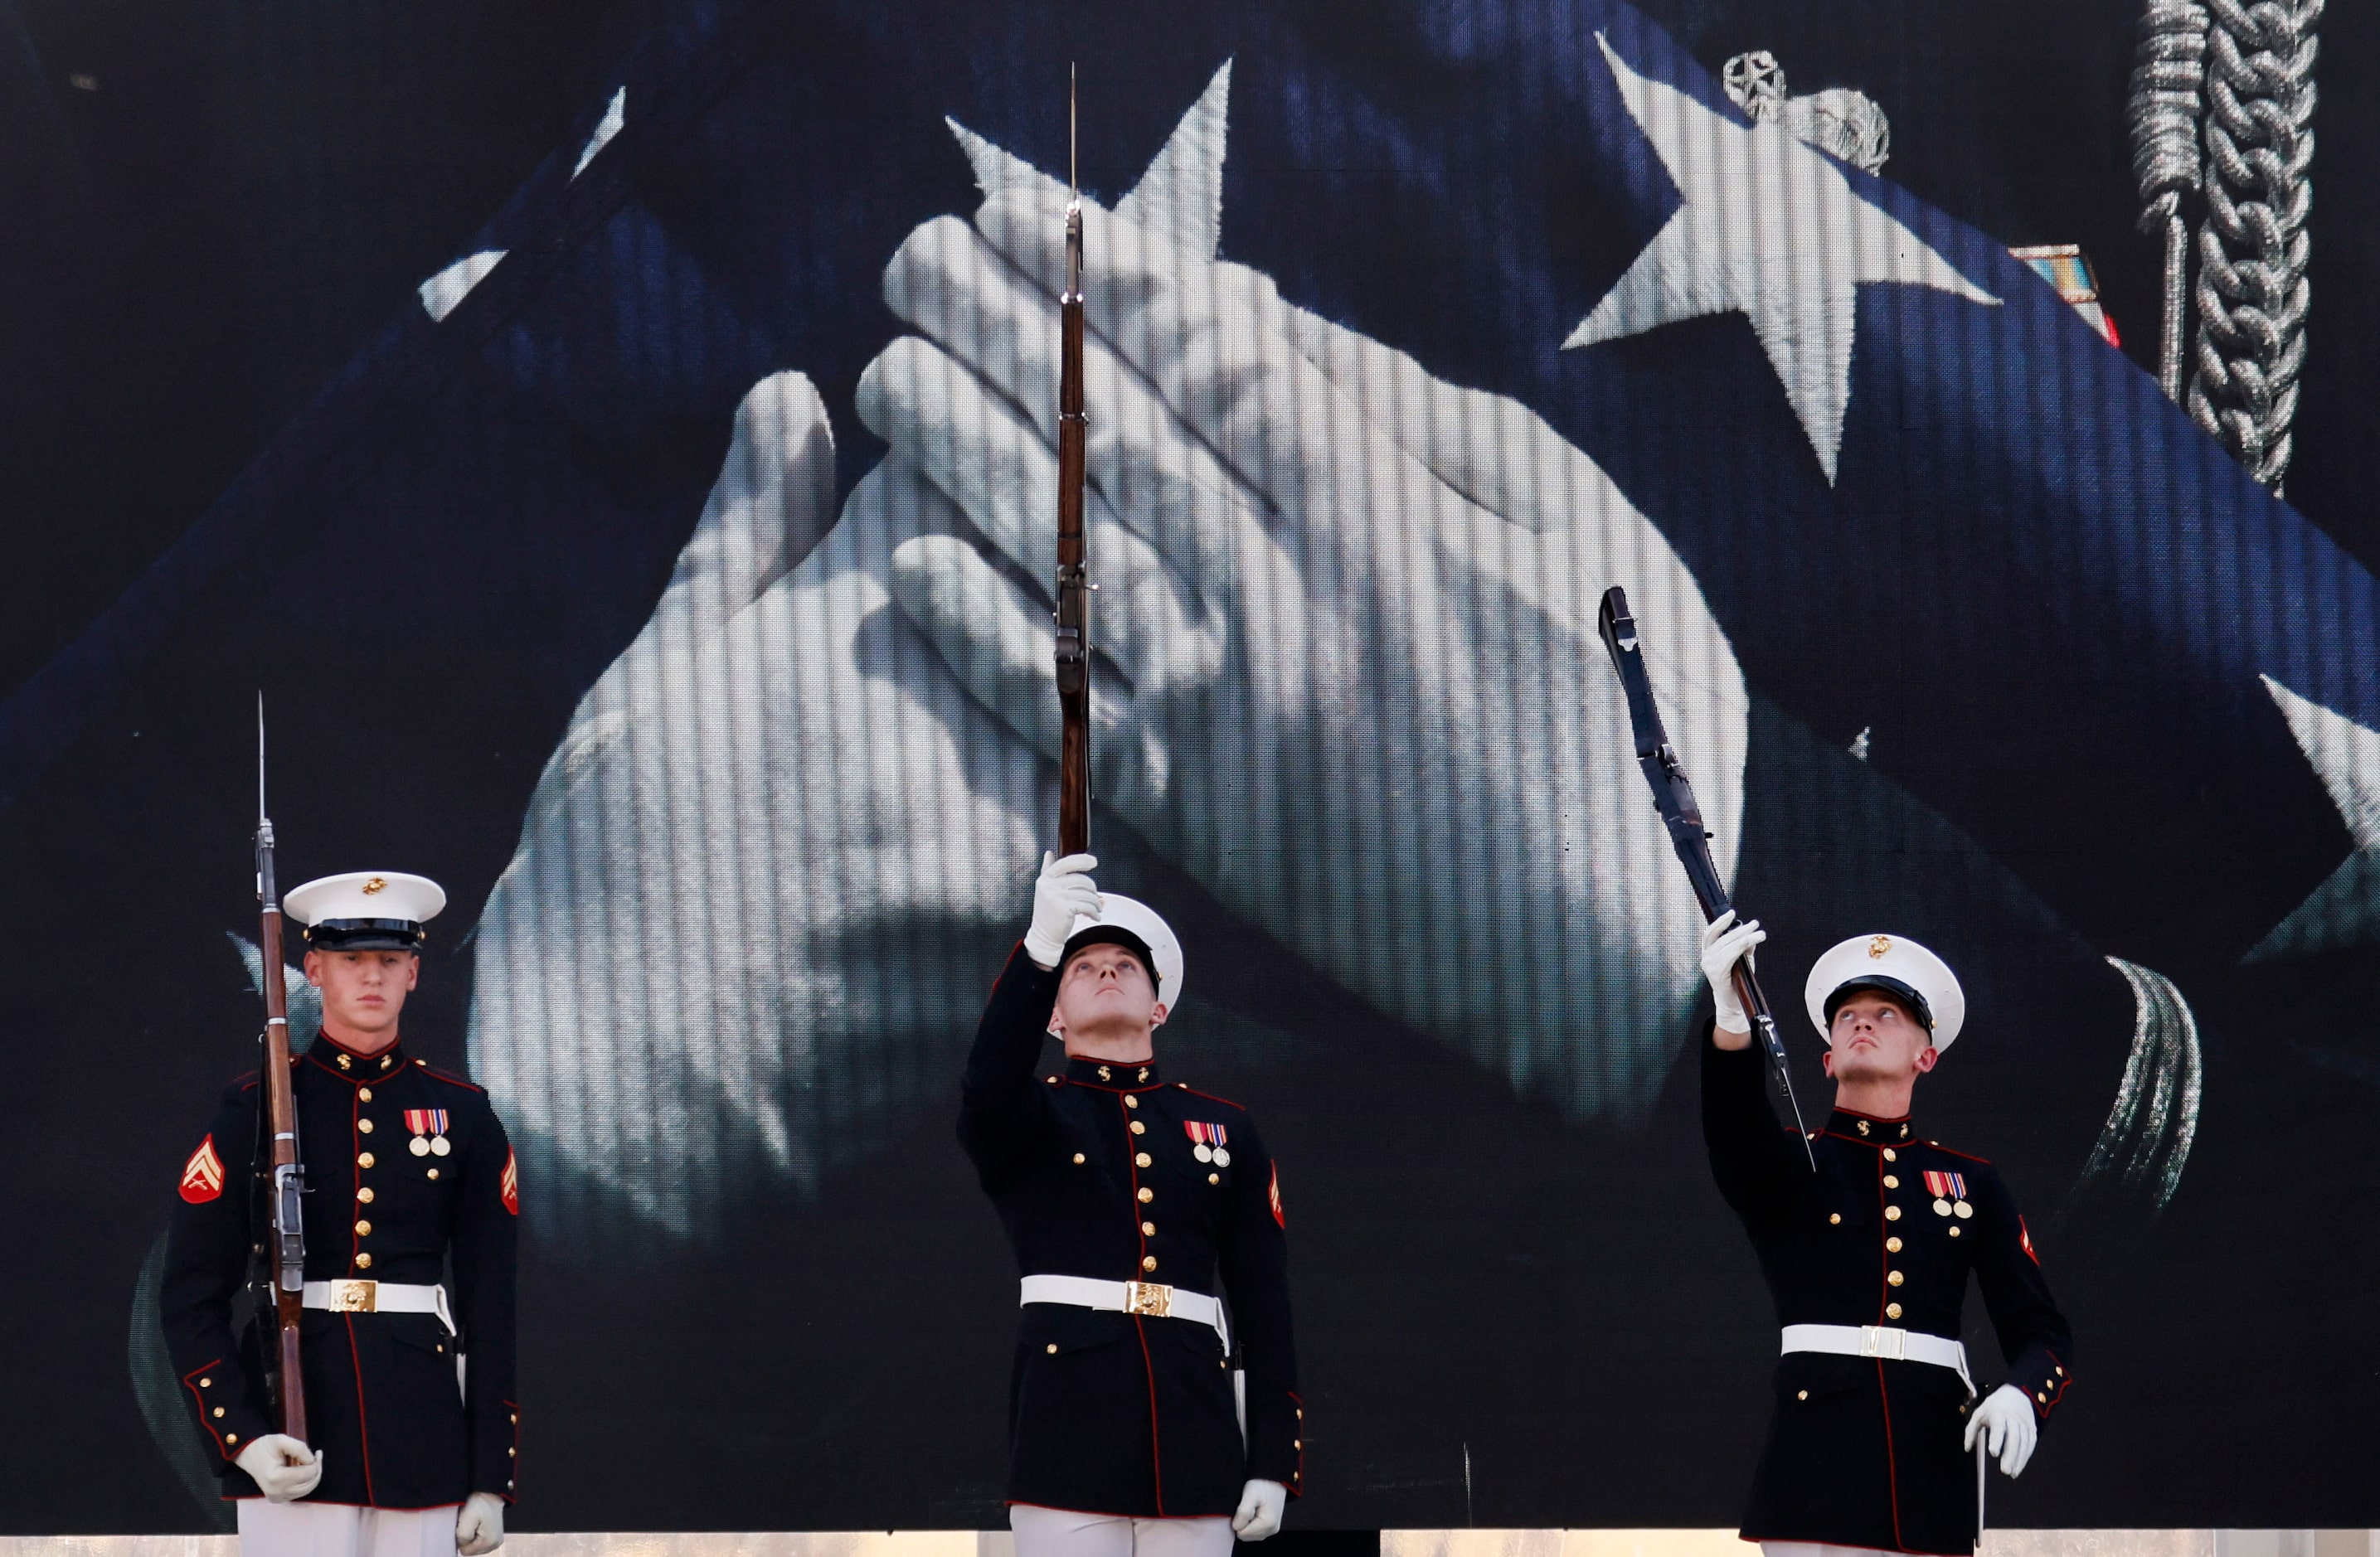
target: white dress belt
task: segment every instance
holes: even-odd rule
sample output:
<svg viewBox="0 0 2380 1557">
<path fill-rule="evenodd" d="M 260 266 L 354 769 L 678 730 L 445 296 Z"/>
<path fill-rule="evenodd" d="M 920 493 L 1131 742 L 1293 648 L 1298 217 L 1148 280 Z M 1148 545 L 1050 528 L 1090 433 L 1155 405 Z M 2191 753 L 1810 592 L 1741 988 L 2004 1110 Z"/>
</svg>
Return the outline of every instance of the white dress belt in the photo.
<svg viewBox="0 0 2380 1557">
<path fill-rule="evenodd" d="M 1022 1278 L 1020 1306 L 1040 1303 L 1062 1304 L 1103 1311 L 1118 1311 L 1144 1317 L 1172 1317 L 1206 1324 L 1216 1330 L 1228 1354 L 1230 1346 L 1228 1325 L 1220 1301 L 1214 1297 L 1162 1284 L 1038 1273 Z"/>
<path fill-rule="evenodd" d="M 303 1307 L 339 1312 L 401 1312 L 435 1314 L 451 1336 L 456 1332 L 443 1285 L 406 1284 L 356 1279 L 305 1282 L 302 1296 Z"/>
<path fill-rule="evenodd" d="M 1961 1341 L 1924 1333 L 1886 1326 L 1801 1323 L 1783 1326 L 1780 1354 L 1809 1352 L 1922 1362 L 1949 1369 L 1960 1376 L 1971 1396 L 1975 1393 Z"/>
</svg>

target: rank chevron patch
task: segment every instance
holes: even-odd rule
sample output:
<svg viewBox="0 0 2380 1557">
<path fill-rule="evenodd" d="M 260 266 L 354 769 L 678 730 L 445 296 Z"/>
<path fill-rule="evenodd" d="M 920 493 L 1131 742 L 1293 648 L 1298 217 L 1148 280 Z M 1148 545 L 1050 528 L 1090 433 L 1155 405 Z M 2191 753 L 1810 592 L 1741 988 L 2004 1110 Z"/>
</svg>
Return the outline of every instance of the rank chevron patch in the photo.
<svg viewBox="0 0 2380 1557">
<path fill-rule="evenodd" d="M 501 1176 L 500 1184 L 502 1201 L 508 1213 L 517 1217 L 519 1210 L 516 1154 L 508 1147 L 507 1160 Z"/>
<path fill-rule="evenodd" d="M 195 1204 L 206 1203 L 219 1198 L 224 1187 L 226 1171 L 209 1134 L 187 1162 L 179 1181 L 179 1194 L 185 1201 Z"/>
</svg>

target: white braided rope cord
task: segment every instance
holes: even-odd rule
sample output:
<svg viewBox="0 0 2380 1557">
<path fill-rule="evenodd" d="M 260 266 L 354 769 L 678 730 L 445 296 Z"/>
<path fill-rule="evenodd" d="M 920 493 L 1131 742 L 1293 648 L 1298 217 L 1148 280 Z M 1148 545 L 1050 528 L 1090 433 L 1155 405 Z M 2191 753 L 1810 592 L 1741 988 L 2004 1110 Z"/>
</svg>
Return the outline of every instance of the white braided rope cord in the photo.
<svg viewBox="0 0 2380 1557">
<path fill-rule="evenodd" d="M 2324 0 L 2207 0 L 2214 22 L 2205 60 L 2205 220 L 2198 235 L 2196 364 L 2187 400 L 2192 418 L 2234 453 L 2256 479 L 2277 489 L 2289 464 L 2309 306 L 2307 213 L 2310 208 L 2316 31 Z"/>
</svg>

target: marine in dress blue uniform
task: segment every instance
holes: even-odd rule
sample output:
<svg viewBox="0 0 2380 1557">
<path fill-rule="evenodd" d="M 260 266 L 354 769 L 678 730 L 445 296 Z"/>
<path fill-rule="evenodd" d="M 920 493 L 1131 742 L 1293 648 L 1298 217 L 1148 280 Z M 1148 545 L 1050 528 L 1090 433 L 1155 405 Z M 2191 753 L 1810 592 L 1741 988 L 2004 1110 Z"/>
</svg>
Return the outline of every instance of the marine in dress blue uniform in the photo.
<svg viewBox="0 0 2380 1557">
<path fill-rule="evenodd" d="M 1303 1483 L 1304 1406 L 1297 1393 L 1282 1202 L 1277 1168 L 1247 1109 L 1165 1075 L 1153 1056 L 1137 1064 L 1072 1056 L 1053 1068 L 1041 1060 L 1063 972 L 1093 947 L 1123 946 L 1158 972 L 1159 1018 L 1181 990 L 1180 947 L 1160 917 L 1132 899 L 1106 893 L 1047 966 L 1034 957 L 1032 936 L 1015 949 L 993 989 L 965 1071 L 958 1136 L 1000 1214 L 1025 1280 L 1012 1374 L 1008 1500 L 1013 1506 L 1137 1522 L 1138 1551 L 1166 1534 L 1149 1521 L 1208 1523 L 1227 1548 L 1232 1516 L 1246 1514 L 1260 1481 L 1297 1493 Z M 1106 1551 L 1040 1541 L 1038 1527 L 1014 1517 L 1021 1549 Z"/>
<path fill-rule="evenodd" d="M 1885 1116 L 1837 1106 L 1804 1145 L 1774 1114 L 1758 1044 L 1728 1051 L 1707 1040 L 1701 1046 L 1703 1119 L 1709 1157 L 1720 1191 L 1751 1237 L 1782 1329 L 1770 1424 L 1741 1530 L 1772 1550 L 1819 1545 L 1965 1557 L 1979 1535 L 1982 1458 L 1968 1452 L 1978 1436 L 2013 1475 L 2072 1383 L 2073 1335 L 2053 1298 L 2015 1199 L 1988 1161 L 1940 1145 L 1905 1114 Z M 1842 1007 L 1862 992 L 1886 996 L 1927 1026 L 1937 1055 L 1954 1040 L 1965 1013 L 1956 979 L 1934 954 L 1902 937 L 1869 935 L 1840 943 L 1814 967 L 1806 996 L 1812 1020 L 1827 1034 Z M 1979 1406 L 1959 1334 L 1969 1277 L 1977 1284 L 2008 1367 L 2008 1382 Z"/>
<path fill-rule="evenodd" d="M 518 1189 L 516 1161 L 503 1125 L 482 1089 L 407 1053 L 401 1040 L 370 1052 L 344 1044 L 327 1017 L 323 1032 L 290 1063 L 305 1177 L 306 1310 L 301 1329 L 302 1390 L 321 1479 L 290 1508 L 335 1506 L 370 1512 L 438 1511 L 423 1521 L 373 1520 L 358 1548 L 352 1520 L 329 1545 L 283 1518 L 272 1541 L 253 1539 L 262 1505 L 241 1504 L 244 1547 L 337 1552 L 455 1551 L 455 1508 L 476 1493 L 510 1503 L 517 1491 L 519 1409 L 516 1378 L 515 1291 Z M 234 1314 L 270 1218 L 254 1189 L 262 1091 L 253 1073 L 230 1084 L 184 1171 L 161 1293 L 164 1328 L 186 1406 L 214 1452 L 225 1497 L 249 1501 L 263 1495 L 239 1456 L 278 1428 L 263 1370 L 270 1340 Z M 309 951 L 416 950 L 443 895 L 431 883 L 393 873 L 356 873 L 292 889 L 287 911 L 306 922 Z"/>
</svg>

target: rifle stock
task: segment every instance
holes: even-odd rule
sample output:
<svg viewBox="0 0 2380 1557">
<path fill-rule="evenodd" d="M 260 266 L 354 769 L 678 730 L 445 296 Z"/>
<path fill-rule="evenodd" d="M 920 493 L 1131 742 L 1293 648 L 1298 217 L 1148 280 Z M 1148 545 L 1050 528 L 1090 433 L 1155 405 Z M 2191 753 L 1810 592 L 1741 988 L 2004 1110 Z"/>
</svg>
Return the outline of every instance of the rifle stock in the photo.
<svg viewBox="0 0 2380 1557">
<path fill-rule="evenodd" d="M 1708 848 L 1709 834 L 1683 766 L 1668 739 L 1643 657 L 1635 622 L 1622 588 L 1614 585 L 1605 592 L 1598 613 L 1598 629 L 1619 676 L 1628 703 L 1635 755 L 1707 923 L 1732 909 L 1731 899 Z M 1815 1164 L 1792 1084 L 1789 1060 L 1769 1004 L 1748 959 L 1737 963 L 1732 978 L 1744 1008 L 1780 1081 L 1814 1172 Z"/>
<path fill-rule="evenodd" d="M 300 1358 L 300 1331 L 303 1315 L 304 1247 L 302 1213 L 303 1170 L 298 1147 L 284 970 L 283 921 L 274 873 L 274 834 L 265 810 L 262 703 L 259 697 L 259 810 L 255 841 L 257 886 L 261 911 L 260 978 L 266 1016 L 262 1038 L 261 1076 L 267 1139 L 267 1200 L 271 1225 L 266 1254 L 275 1338 L 272 1358 L 283 1432 L 303 1443 L 309 1439 Z"/>
<path fill-rule="evenodd" d="M 1067 856 L 1089 850 L 1090 773 L 1089 768 L 1090 652 L 1088 592 L 1084 534 L 1085 453 L 1087 425 L 1084 397 L 1081 207 L 1078 191 L 1071 196 L 1065 221 L 1066 277 L 1061 300 L 1062 341 L 1058 446 L 1059 466 L 1058 563 L 1055 597 L 1056 672 L 1062 717 L 1059 854 Z M 1070 78 L 1070 185 L 1073 179 L 1074 105 Z"/>
</svg>

